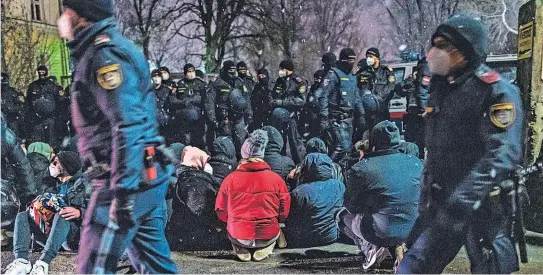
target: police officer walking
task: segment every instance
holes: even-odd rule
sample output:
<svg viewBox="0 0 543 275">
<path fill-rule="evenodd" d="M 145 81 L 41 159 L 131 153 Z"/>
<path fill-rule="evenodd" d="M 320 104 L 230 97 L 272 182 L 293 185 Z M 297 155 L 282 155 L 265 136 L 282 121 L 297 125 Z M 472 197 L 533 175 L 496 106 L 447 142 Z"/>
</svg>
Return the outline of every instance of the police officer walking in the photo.
<svg viewBox="0 0 543 275">
<path fill-rule="evenodd" d="M 461 247 L 465 245 L 471 264 L 471 273 L 510 273 L 520 270 L 514 242 L 511 236 L 508 204 L 501 200 L 507 195 L 495 195 L 496 189 L 520 164 L 522 159 L 522 135 L 523 111 L 518 88 L 508 83 L 497 73 L 484 64 L 488 49 L 488 31 L 480 20 L 463 15 L 455 15 L 439 26 L 432 37 L 432 47 L 427 55 L 429 69 L 432 74 L 429 99 L 425 114 L 427 126 L 426 143 L 427 153 L 423 172 L 421 201 L 419 205 L 422 226 L 413 232 L 420 232 L 400 264 L 398 273 L 441 273 L 447 264 L 452 261 Z"/>
<path fill-rule="evenodd" d="M 93 181 L 93 191 L 89 205 L 84 216 L 83 228 L 78 256 L 77 273 L 83 274 L 98 273 L 115 273 L 118 259 L 126 249 L 137 273 L 177 273 L 175 264 L 170 258 L 170 249 L 165 237 L 165 197 L 169 179 L 174 169 L 163 157 L 163 138 L 158 135 L 156 112 L 148 64 L 136 46 L 122 35 L 116 26 L 115 7 L 112 0 L 65 0 L 63 13 L 57 22 L 61 36 L 69 40 L 68 44 L 75 64 L 75 75 L 71 93 L 74 126 L 77 132 L 79 150 L 86 175 Z"/>
<path fill-rule="evenodd" d="M 153 90 L 155 93 L 156 98 L 157 118 L 158 123 L 159 127 L 159 134 L 166 138 L 166 142 L 169 144 L 172 143 L 167 134 L 169 118 L 167 107 L 166 103 L 167 103 L 171 93 L 169 88 L 165 86 L 162 82 L 162 74 L 158 69 L 154 69 L 151 73 L 151 75 L 153 86 Z"/>
<path fill-rule="evenodd" d="M 355 74 L 357 75 L 358 85 L 360 89 L 367 89 L 371 91 L 378 102 L 378 110 L 374 121 L 368 121 L 368 128 L 371 129 L 376 124 L 384 120 L 389 120 L 389 107 L 388 105 L 393 96 L 393 91 L 396 80 L 392 69 L 386 66 L 380 65 L 380 51 L 376 48 L 372 47 L 366 51 L 366 59 L 361 60 L 358 65 L 360 70 Z"/>
<path fill-rule="evenodd" d="M 204 139 L 205 131 L 205 126 L 203 118 L 204 102 L 206 87 L 206 83 L 196 76 L 195 67 L 189 63 L 183 67 L 185 78 L 177 83 L 177 91 L 170 98 L 168 106 L 173 118 L 169 128 L 170 135 L 181 138 L 171 142 L 180 142 L 186 145 L 189 145 L 204 149 L 205 147 Z"/>
<path fill-rule="evenodd" d="M 281 114 L 285 114 L 284 109 L 289 112 L 288 125 L 274 125 L 284 136 L 284 141 L 288 143 L 291 155 L 295 163 L 300 163 L 305 155 L 305 149 L 299 127 L 304 126 L 299 124 L 299 118 L 306 103 L 307 92 L 308 84 L 306 80 L 294 73 L 294 66 L 292 60 L 283 60 L 279 66 L 279 77 L 276 82 L 271 94 L 271 100 L 270 105 L 272 112 L 273 119 L 277 121 L 284 121 Z"/>
<path fill-rule="evenodd" d="M 232 137 L 239 159 L 240 157 L 241 147 L 247 135 L 247 131 L 244 117 L 248 107 L 248 103 L 242 91 L 235 88 L 236 80 L 236 67 L 233 61 L 228 60 L 224 62 L 220 72 L 219 78 L 210 84 L 205 99 L 205 112 L 208 124 L 211 126 L 217 136 L 227 136 Z"/>
<path fill-rule="evenodd" d="M 61 87 L 48 77 L 48 68 L 42 65 L 37 68 L 38 79 L 30 84 L 27 93 L 28 114 L 25 117 L 27 121 L 26 126 L 28 127 L 26 135 L 29 143 L 38 141 L 45 142 L 55 147 L 59 141 L 56 132 L 55 122 L 56 108 L 56 103 L 58 102 L 58 98 L 62 91 L 62 87 Z"/>
<path fill-rule="evenodd" d="M 330 149 L 332 159 L 345 168 L 347 164 L 347 160 L 352 147 L 353 127 L 353 122 L 356 121 L 363 128 L 364 121 L 363 117 L 365 112 L 360 97 L 356 83 L 356 77 L 352 72 L 354 64 L 356 60 L 356 53 L 350 48 L 343 48 L 340 53 L 340 59 L 336 66 L 331 69 L 324 78 L 322 83 L 315 93 L 318 103 L 318 109 L 321 133 L 324 133 L 324 137 Z"/>
</svg>

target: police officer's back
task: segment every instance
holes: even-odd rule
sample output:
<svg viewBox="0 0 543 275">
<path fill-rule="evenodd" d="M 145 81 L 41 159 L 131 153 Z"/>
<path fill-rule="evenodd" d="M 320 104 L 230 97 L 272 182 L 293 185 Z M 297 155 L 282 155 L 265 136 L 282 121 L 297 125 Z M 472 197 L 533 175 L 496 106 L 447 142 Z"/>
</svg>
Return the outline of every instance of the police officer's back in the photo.
<svg viewBox="0 0 543 275">
<path fill-rule="evenodd" d="M 518 89 L 501 78 L 499 74 L 483 64 L 489 49 L 487 30 L 479 20 L 463 15 L 455 15 L 438 27 L 432 38 L 432 47 L 427 55 L 429 68 L 432 73 L 430 98 L 426 110 L 426 144 L 427 152 L 423 176 L 422 196 L 419 209 L 423 218 L 414 244 L 407 252 L 399 268 L 399 273 L 440 273 L 453 258 L 462 246 L 466 245 L 473 273 L 511 273 L 519 269 L 514 241 L 510 234 L 510 222 L 506 203 L 492 193 L 516 168 L 522 161 L 522 127 L 523 113 Z"/>
<path fill-rule="evenodd" d="M 63 4 L 65 8 L 59 20 L 59 32 L 68 42 L 75 65 L 74 80 L 71 93 L 74 126 L 77 132 L 79 150 L 85 173 L 93 182 L 93 193 L 84 218 L 84 227 L 81 237 L 81 248 L 78 254 L 77 273 L 115 273 L 117 260 L 130 244 L 129 254 L 138 273 L 177 273 L 175 263 L 169 258 L 170 250 L 164 234 L 165 195 L 173 168 L 164 157 L 163 138 L 158 135 L 155 101 L 148 64 L 143 55 L 134 44 L 122 35 L 116 25 L 114 2 L 110 0 L 64 0 Z M 79 22 L 74 27 L 71 22 Z M 144 254 L 148 257 L 137 257 Z"/>
<path fill-rule="evenodd" d="M 19 92 L 14 88 L 10 86 L 9 81 L 9 77 L 7 73 L 2 73 L 1 88 L 1 111 L 5 114 L 5 118 L 7 122 L 8 127 L 14 131 L 17 136 L 21 137 L 22 133 L 20 127 L 24 119 L 24 107 L 25 99 L 23 94 Z"/>
</svg>

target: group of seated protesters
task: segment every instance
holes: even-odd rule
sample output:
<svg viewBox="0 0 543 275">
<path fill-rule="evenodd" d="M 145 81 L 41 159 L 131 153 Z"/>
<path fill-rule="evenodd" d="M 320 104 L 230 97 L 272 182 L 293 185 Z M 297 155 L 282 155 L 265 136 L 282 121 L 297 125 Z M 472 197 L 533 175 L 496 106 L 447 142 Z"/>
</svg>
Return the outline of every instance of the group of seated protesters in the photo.
<svg viewBox="0 0 543 275">
<path fill-rule="evenodd" d="M 312 247 L 328 245 L 339 241 L 341 235 L 348 237 L 358 246 L 364 256 L 363 268 L 368 269 L 379 264 L 386 258 L 401 260 L 405 247 L 405 242 L 418 216 L 419 184 L 423 162 L 418 158 L 419 150 L 415 144 L 401 141 L 398 127 L 390 121 L 382 121 L 372 130 L 368 142 L 357 143 L 356 159 L 353 166 L 344 168 L 332 161 L 325 143 L 316 137 L 306 143 L 306 154 L 302 162 L 297 165 L 287 156 L 280 154 L 283 144 L 280 132 L 271 126 L 253 131 L 245 141 L 241 149 L 242 160 L 236 161 L 234 146 L 230 138 L 219 138 L 215 141 L 212 156 L 197 148 L 189 146 L 183 148 L 177 170 L 177 180 L 172 196 L 174 213 L 167 230 L 170 243 L 174 248 L 193 245 L 208 249 L 231 246 L 240 261 L 260 261 L 266 259 L 273 251 L 274 247 Z"/>
<path fill-rule="evenodd" d="M 209 154 L 198 148 L 177 143 L 170 145 L 170 149 L 178 160 L 167 197 L 168 213 L 167 237 L 172 250 L 224 249 L 231 246 L 239 261 L 262 261 L 271 255 L 275 246 L 294 248 L 323 246 L 337 242 L 343 236 L 356 244 L 364 256 L 363 268 L 367 269 L 380 264 L 387 257 L 400 261 L 405 247 L 404 243 L 416 220 L 422 162 L 418 157 L 418 147 L 414 144 L 401 141 L 398 128 L 391 121 L 382 121 L 370 133 L 369 141 L 357 143 L 351 167 L 341 167 L 328 156 L 328 148 L 320 138 L 313 138 L 306 143 L 306 154 L 301 163 L 297 164 L 282 152 L 284 143 L 281 133 L 273 126 L 266 126 L 251 133 L 241 147 L 241 157 L 238 161 L 233 141 L 228 137 L 217 137 Z M 48 144 L 38 142 L 30 145 L 26 153 L 22 153 L 29 163 L 31 177 L 38 183 L 32 199 L 21 203 L 29 206 L 17 215 L 13 223 L 15 264 L 27 266 L 27 273 L 47 274 L 48 266 L 60 249 L 76 249 L 82 218 L 90 197 L 92 186 L 81 170 L 81 163 L 76 152 L 62 151 L 56 154 Z M 44 246 L 39 260 L 32 266 L 28 260 L 32 239 Z"/>
</svg>

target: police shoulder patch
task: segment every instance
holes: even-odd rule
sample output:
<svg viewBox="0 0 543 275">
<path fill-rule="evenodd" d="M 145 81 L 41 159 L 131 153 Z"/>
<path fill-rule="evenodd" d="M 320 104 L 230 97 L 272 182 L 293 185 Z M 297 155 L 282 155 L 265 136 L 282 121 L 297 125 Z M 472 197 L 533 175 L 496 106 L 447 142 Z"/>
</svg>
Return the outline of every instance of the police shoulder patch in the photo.
<svg viewBox="0 0 543 275">
<path fill-rule="evenodd" d="M 388 78 L 389 82 L 394 83 L 396 82 L 396 79 L 394 75 L 390 75 Z"/>
<path fill-rule="evenodd" d="M 301 85 L 299 89 L 300 94 L 301 93 L 305 93 L 306 89 L 306 86 L 305 85 Z"/>
<path fill-rule="evenodd" d="M 505 128 L 509 126 L 514 122 L 515 118 L 515 105 L 512 103 L 498 103 L 500 104 L 495 104 L 491 106 L 489 111 L 490 113 L 490 117 L 491 121 L 496 127 L 501 128 Z"/>
<path fill-rule="evenodd" d="M 119 64 L 113 64 L 101 68 L 97 70 L 97 80 L 101 87 L 107 90 L 112 90 L 120 86 L 123 80 L 123 75 Z"/>
</svg>

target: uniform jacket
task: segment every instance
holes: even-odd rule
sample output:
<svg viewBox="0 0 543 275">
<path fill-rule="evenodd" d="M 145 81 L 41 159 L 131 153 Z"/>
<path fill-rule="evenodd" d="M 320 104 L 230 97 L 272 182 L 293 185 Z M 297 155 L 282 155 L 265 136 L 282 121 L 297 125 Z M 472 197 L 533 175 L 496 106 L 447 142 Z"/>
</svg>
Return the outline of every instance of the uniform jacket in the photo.
<svg viewBox="0 0 543 275">
<path fill-rule="evenodd" d="M 181 120 L 198 120 L 202 115 L 204 107 L 204 101 L 206 90 L 206 83 L 198 78 L 191 80 L 182 80 L 177 83 L 177 89 L 176 93 L 171 95 L 167 105 L 171 115 L 174 119 Z"/>
<path fill-rule="evenodd" d="M 518 88 L 510 84 L 485 65 L 480 65 L 477 69 L 464 71 L 453 80 L 436 76 L 432 77 L 430 98 L 428 103 L 426 119 L 426 144 L 427 152 L 423 182 L 425 190 L 436 183 L 441 188 L 446 201 L 440 203 L 459 219 L 476 210 L 478 204 L 486 198 L 493 187 L 505 179 L 521 164 L 522 157 L 523 109 Z"/>
<path fill-rule="evenodd" d="M 351 113 L 354 111 L 361 115 L 366 114 L 356 85 L 356 78 L 352 73 L 347 74 L 342 72 L 339 68 L 335 67 L 326 73 L 322 83 L 315 93 L 317 99 L 318 113 L 323 118 L 328 118 L 330 114 L 333 116 L 338 114 Z"/>
<path fill-rule="evenodd" d="M 278 78 L 273 89 L 272 88 L 271 97 L 274 100 L 279 100 L 278 104 L 272 104 L 272 108 L 281 107 L 286 109 L 291 112 L 298 111 L 302 110 L 306 103 L 307 91 L 309 87 L 307 82 L 308 81 L 300 77 L 295 74 L 291 74 L 293 75 Z"/>
<path fill-rule="evenodd" d="M 29 118 L 36 118 L 40 117 L 44 118 L 53 117 L 55 114 L 56 105 L 59 101 L 59 97 L 62 91 L 62 87 L 48 77 L 43 79 L 39 79 L 31 83 L 28 88 L 27 95 L 28 111 L 30 112 L 28 115 Z M 41 101 L 46 100 L 48 107 L 46 108 L 42 108 Z"/>
<path fill-rule="evenodd" d="M 156 98 L 157 118 L 158 122 L 160 126 L 163 126 L 167 124 L 169 119 L 167 103 L 170 95 L 170 89 L 163 85 L 161 85 L 158 89 L 154 88 L 153 89 L 155 93 Z"/>
<path fill-rule="evenodd" d="M 122 36 L 116 25 L 114 18 L 109 18 L 93 24 L 79 32 L 74 39 L 68 43 L 75 65 L 75 75 L 71 93 L 73 122 L 78 136 L 78 147 L 83 164 L 84 170 L 95 166 L 96 163 L 106 165 L 106 171 L 92 177 L 109 177 L 109 185 L 117 195 L 136 192 L 143 186 L 147 188 L 166 182 L 169 176 L 166 172 L 155 180 L 142 185 L 147 180 L 144 176 L 144 147 L 162 144 L 164 139 L 158 135 L 156 114 L 155 95 L 152 89 L 148 64 L 143 55 L 132 42 Z"/>
<path fill-rule="evenodd" d="M 237 77 L 235 84 L 235 87 L 241 91 L 242 91 L 242 94 L 247 102 L 249 106 L 248 107 L 247 113 L 249 117 L 252 117 L 253 115 L 252 107 L 251 103 L 251 96 L 256 83 L 253 80 L 250 76 L 247 76 L 243 77 Z"/>
<path fill-rule="evenodd" d="M 379 107 L 383 110 L 388 110 L 388 103 L 393 95 L 393 90 L 396 83 L 395 76 L 393 72 L 389 67 L 380 65 L 377 69 L 368 66 L 361 68 L 359 72 L 357 72 L 357 77 L 360 87 L 365 87 L 372 91 L 372 92 L 377 99 L 379 103 Z"/>
<path fill-rule="evenodd" d="M 232 84 L 226 81 L 221 78 L 222 77 L 226 78 L 223 72 L 221 77 L 209 84 L 208 92 L 206 92 L 205 105 L 205 112 L 207 120 L 214 123 L 219 122 L 218 120 L 222 118 L 227 117 L 228 113 L 229 98 L 231 93 L 233 90 L 233 82 Z"/>
<path fill-rule="evenodd" d="M 363 237 L 375 245 L 392 245 L 405 241 L 418 216 L 418 203 L 420 195 L 420 189 L 419 185 L 422 168 L 422 163 L 418 158 L 399 152 L 395 149 L 390 149 L 369 153 L 366 158 L 354 165 L 346 174 L 346 183 L 345 206 L 353 213 L 364 214 L 363 222 L 367 227 L 360 230 L 369 234 Z"/>
<path fill-rule="evenodd" d="M 226 222 L 228 232 L 233 238 L 251 240 L 268 240 L 276 237 L 279 233 L 279 222 L 284 222 L 289 215 L 290 203 L 290 197 L 284 180 L 270 169 L 269 165 L 262 161 L 258 162 L 250 162 L 242 163 L 234 172 L 227 176 L 221 185 L 215 204 L 215 210 L 220 220 Z"/>
<path fill-rule="evenodd" d="M 272 171 L 280 175 L 282 179 L 286 179 L 291 170 L 295 168 L 294 161 L 290 157 L 282 155 L 281 154 L 284 144 L 283 138 L 278 130 L 271 130 L 265 129 L 268 133 L 268 142 L 266 146 L 264 160 L 270 167 Z"/>
<path fill-rule="evenodd" d="M 23 104 L 19 98 L 25 96 L 17 91 L 8 84 L 2 83 L 1 86 L 2 93 L 1 94 L 1 111 L 5 114 L 7 119 L 11 121 L 11 120 L 15 120 L 19 119 L 22 115 L 23 108 Z"/>
<path fill-rule="evenodd" d="M 289 245 L 310 247 L 330 244 L 336 241 L 339 236 L 339 230 L 335 219 L 335 215 L 343 205 L 344 199 L 345 185 L 340 181 L 333 179 L 335 169 L 332 161 L 327 155 L 320 153 L 312 153 L 307 155 L 301 169 L 303 182 L 291 192 L 292 201 L 290 214 L 285 224 L 285 232 Z"/>
</svg>

